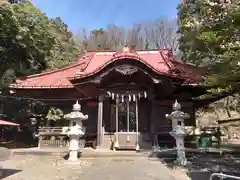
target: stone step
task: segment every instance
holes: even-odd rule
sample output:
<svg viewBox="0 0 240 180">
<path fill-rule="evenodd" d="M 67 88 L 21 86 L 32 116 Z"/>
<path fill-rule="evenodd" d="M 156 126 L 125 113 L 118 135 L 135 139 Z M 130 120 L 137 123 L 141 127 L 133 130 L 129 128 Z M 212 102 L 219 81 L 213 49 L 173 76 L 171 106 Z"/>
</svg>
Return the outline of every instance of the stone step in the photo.
<svg viewBox="0 0 240 180">
<path fill-rule="evenodd" d="M 104 135 L 103 144 L 103 146 L 102 147 L 107 149 L 111 149 L 114 141 L 114 135 Z M 143 149 L 152 149 L 152 142 L 148 140 L 144 141 L 142 140 L 139 145 L 140 145 L 140 148 Z"/>
<path fill-rule="evenodd" d="M 102 149 L 92 150 L 82 150 L 82 153 L 80 153 L 81 158 L 92 158 L 117 157 L 148 157 L 150 156 L 150 152 L 148 151 L 137 152 L 133 151 L 118 151 L 114 152 L 106 149 L 100 148 Z M 68 150 L 67 149 L 59 151 L 57 151 L 49 149 L 44 150 L 38 149 L 26 149 L 24 150 L 19 151 L 17 150 L 12 150 L 13 154 L 13 155 L 17 155 L 36 156 L 59 156 L 63 157 L 67 155 L 68 154 Z"/>
<path fill-rule="evenodd" d="M 112 148 L 112 146 L 114 139 L 114 135 L 104 135 L 103 144 L 103 148 L 110 149 Z"/>
</svg>

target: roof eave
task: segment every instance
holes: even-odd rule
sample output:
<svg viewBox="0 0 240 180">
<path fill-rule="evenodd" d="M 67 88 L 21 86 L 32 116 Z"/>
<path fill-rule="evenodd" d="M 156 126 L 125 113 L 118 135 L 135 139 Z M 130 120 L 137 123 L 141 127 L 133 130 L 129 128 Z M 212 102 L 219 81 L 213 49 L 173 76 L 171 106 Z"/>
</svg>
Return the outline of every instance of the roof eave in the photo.
<svg viewBox="0 0 240 180">
<path fill-rule="evenodd" d="M 67 89 L 65 88 L 70 89 L 75 87 L 71 85 L 72 86 L 68 85 L 54 86 L 23 86 L 17 85 L 15 86 L 13 85 L 8 86 L 12 89 Z"/>
</svg>

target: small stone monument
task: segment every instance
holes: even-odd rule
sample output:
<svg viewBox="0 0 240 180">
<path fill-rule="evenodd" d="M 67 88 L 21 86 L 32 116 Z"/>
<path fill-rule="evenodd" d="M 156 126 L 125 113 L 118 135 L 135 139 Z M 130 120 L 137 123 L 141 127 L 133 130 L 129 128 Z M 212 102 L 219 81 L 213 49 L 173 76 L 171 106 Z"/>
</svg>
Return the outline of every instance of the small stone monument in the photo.
<svg viewBox="0 0 240 180">
<path fill-rule="evenodd" d="M 174 137 L 176 141 L 177 159 L 177 163 L 180 165 L 186 165 L 187 163 L 186 155 L 185 154 L 184 139 L 187 134 L 184 124 L 184 119 L 186 119 L 190 117 L 188 114 L 181 111 L 181 106 L 176 100 L 174 104 L 173 105 L 173 111 L 170 115 L 166 114 L 166 118 L 172 120 L 172 131 L 169 132 L 171 136 L 173 136 Z"/>
<path fill-rule="evenodd" d="M 83 114 L 81 111 L 80 113 L 81 107 L 77 100 L 76 104 L 73 105 L 73 111 L 70 113 L 65 115 L 64 118 L 70 121 L 69 124 L 70 126 L 68 130 L 67 131 L 67 135 L 68 135 L 70 139 L 69 146 L 69 156 L 68 160 L 72 162 L 76 161 L 78 160 L 79 142 L 79 138 L 85 134 L 85 128 L 83 128 L 82 124 L 82 120 L 86 120 L 88 119 L 88 115 L 83 115 Z"/>
</svg>

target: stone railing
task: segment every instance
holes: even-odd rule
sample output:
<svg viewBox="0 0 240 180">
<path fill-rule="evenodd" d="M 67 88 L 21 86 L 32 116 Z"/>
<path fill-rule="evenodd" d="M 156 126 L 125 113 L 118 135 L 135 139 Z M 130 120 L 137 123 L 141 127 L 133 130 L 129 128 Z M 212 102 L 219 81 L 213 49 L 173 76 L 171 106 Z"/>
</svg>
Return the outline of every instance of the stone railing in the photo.
<svg viewBox="0 0 240 180">
<path fill-rule="evenodd" d="M 67 140 L 41 140 L 40 144 L 39 142 L 40 148 L 45 148 L 43 147 L 50 148 L 68 148 L 69 144 L 69 141 Z M 80 147 L 84 147 L 85 145 L 85 140 L 83 139 L 79 141 L 79 145 Z"/>
<path fill-rule="evenodd" d="M 41 148 L 68 148 L 69 144 L 69 141 L 66 135 L 62 135 L 64 136 L 39 136 L 39 140 L 38 147 Z M 82 147 L 86 146 L 85 145 L 85 139 L 83 138 L 81 138 L 79 142 L 79 146 Z"/>
<path fill-rule="evenodd" d="M 67 148 L 69 144 L 69 140 L 67 135 L 66 132 L 69 127 L 67 126 L 63 126 L 65 127 L 40 127 L 39 130 L 38 139 L 39 137 L 38 147 L 41 148 Z M 85 145 L 85 139 L 83 138 L 81 138 L 79 142 L 79 146 L 82 147 L 86 146 Z"/>
<path fill-rule="evenodd" d="M 39 127 L 39 135 L 54 135 L 61 134 L 65 134 L 64 130 L 69 127 Z"/>
<path fill-rule="evenodd" d="M 39 147 L 42 148 L 46 147 L 49 148 L 49 147 L 54 148 L 64 148 L 68 147 L 68 142 L 67 140 L 51 139 L 49 140 L 41 139 L 39 143 Z"/>
</svg>

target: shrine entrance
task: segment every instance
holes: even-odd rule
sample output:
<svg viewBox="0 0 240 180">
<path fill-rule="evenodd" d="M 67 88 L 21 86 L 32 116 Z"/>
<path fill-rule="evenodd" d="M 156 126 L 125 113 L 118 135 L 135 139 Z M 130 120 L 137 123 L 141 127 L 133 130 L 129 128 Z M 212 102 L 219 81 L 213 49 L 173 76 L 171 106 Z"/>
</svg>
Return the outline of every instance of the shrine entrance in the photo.
<svg viewBox="0 0 240 180">
<path fill-rule="evenodd" d="M 116 149 L 134 149 L 139 150 L 140 148 L 139 142 L 140 140 L 141 131 L 143 131 L 142 127 L 145 125 L 140 126 L 139 128 L 139 121 L 142 125 L 142 121 L 146 121 L 147 120 L 142 118 L 140 122 L 139 113 L 139 103 L 141 99 L 146 99 L 147 97 L 147 91 L 141 92 L 128 91 L 123 93 L 118 92 L 118 93 L 107 92 L 111 101 L 110 106 L 112 107 L 110 108 L 111 114 L 111 122 L 110 126 L 112 131 L 114 135 L 113 148 Z"/>
<path fill-rule="evenodd" d="M 118 116 L 119 122 L 119 131 L 122 132 L 136 132 L 136 102 L 129 102 L 129 100 L 125 100 L 124 102 L 120 102 L 118 106 L 119 112 Z"/>
<path fill-rule="evenodd" d="M 153 81 L 151 77 L 150 72 L 145 71 L 147 68 L 141 64 L 137 65 L 125 64 L 120 64 L 118 65 L 110 64 L 114 67 L 110 67 L 100 74 L 100 93 L 103 98 L 104 96 L 103 109 L 103 118 L 104 134 L 104 138 L 99 138 L 99 140 L 103 139 L 103 143 L 102 143 L 104 147 L 109 146 L 109 141 L 113 142 L 111 145 L 114 150 L 119 149 L 133 149 L 140 150 L 141 141 L 142 137 L 148 136 L 151 132 L 151 123 L 150 119 L 151 109 L 151 105 L 152 105 L 150 97 L 152 97 L 153 87 Z M 125 62 L 130 61 L 132 64 L 131 60 L 124 60 Z M 97 132 L 101 133 L 101 129 Z"/>
</svg>

